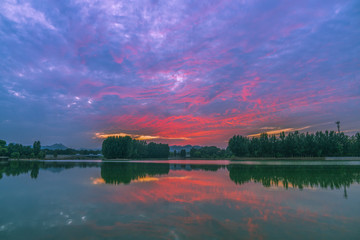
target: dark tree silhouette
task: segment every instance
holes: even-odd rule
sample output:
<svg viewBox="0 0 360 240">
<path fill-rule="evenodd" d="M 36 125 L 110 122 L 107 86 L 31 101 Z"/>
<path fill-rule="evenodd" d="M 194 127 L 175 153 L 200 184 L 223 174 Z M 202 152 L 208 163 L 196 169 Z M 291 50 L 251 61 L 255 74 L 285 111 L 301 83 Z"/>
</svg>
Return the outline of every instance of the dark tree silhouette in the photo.
<svg viewBox="0 0 360 240">
<path fill-rule="evenodd" d="M 186 156 L 186 150 L 184 149 L 183 148 L 180 152 L 180 157 L 185 158 Z"/>
<path fill-rule="evenodd" d="M 144 141 L 135 140 L 128 136 L 123 137 L 109 137 L 103 141 L 102 148 L 102 152 L 105 158 L 111 159 L 120 158 L 168 158 L 170 150 L 168 144 L 154 143 L 152 142 L 148 144 Z"/>
<path fill-rule="evenodd" d="M 207 147 L 202 147 L 197 149 L 193 148 L 190 151 L 190 157 L 193 158 L 199 158 L 214 159 L 225 158 L 226 156 L 226 151 L 217 147 L 213 146 L 205 146 Z"/>
<path fill-rule="evenodd" d="M 40 141 L 35 141 L 33 144 L 33 152 L 35 156 L 39 156 L 41 150 L 41 146 Z"/>
<path fill-rule="evenodd" d="M 296 131 L 286 134 L 283 131 L 278 138 L 274 136 L 269 136 L 265 133 L 261 134 L 259 138 L 249 138 L 236 135 L 231 138 L 228 143 L 228 148 L 235 156 L 242 157 L 314 157 L 337 156 L 360 156 L 360 132 L 350 137 L 341 132 L 330 131 L 324 131 L 326 132 L 319 131 L 314 134 L 306 133 L 306 134 Z"/>
</svg>

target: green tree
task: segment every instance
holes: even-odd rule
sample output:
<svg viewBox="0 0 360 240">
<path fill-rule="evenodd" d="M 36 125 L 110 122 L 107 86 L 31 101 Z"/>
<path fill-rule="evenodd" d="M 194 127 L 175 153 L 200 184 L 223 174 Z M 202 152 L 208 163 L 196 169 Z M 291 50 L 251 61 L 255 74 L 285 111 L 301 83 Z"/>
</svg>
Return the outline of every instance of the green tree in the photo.
<svg viewBox="0 0 360 240">
<path fill-rule="evenodd" d="M 35 141 L 33 144 L 33 151 L 36 157 L 39 157 L 39 154 L 41 150 L 41 146 L 40 141 Z"/>
<path fill-rule="evenodd" d="M 38 155 L 38 158 L 41 159 L 45 159 L 46 155 L 44 151 L 40 151 Z"/>
<path fill-rule="evenodd" d="M 102 146 L 102 152 L 105 158 L 111 159 L 118 158 L 168 158 L 170 153 L 168 144 L 154 143 L 152 142 L 148 144 L 144 141 L 139 141 L 132 138 L 128 136 L 124 137 L 110 137 L 104 140 Z"/>
<path fill-rule="evenodd" d="M 235 156 L 266 157 L 272 156 L 279 157 L 313 157 L 336 156 L 360 156 L 360 133 L 356 133 L 354 136 L 350 137 L 341 132 L 329 131 L 324 131 L 326 132 L 319 131 L 314 134 L 306 133 L 307 134 L 296 132 L 291 132 L 286 135 L 283 131 L 278 138 L 265 134 L 261 134 L 259 138 L 255 138 L 249 139 L 249 138 L 236 135 L 229 140 L 228 148 Z"/>
<path fill-rule="evenodd" d="M 18 152 L 15 152 L 11 153 L 11 158 L 14 159 L 19 159 L 20 157 L 20 153 Z"/>
<path fill-rule="evenodd" d="M 186 150 L 184 149 L 183 148 L 180 152 L 180 157 L 185 158 L 186 156 Z"/>
<path fill-rule="evenodd" d="M 0 156 L 7 156 L 8 154 L 8 150 L 6 146 L 6 141 L 2 140 L 0 140 Z"/>
<path fill-rule="evenodd" d="M 248 156 L 249 152 L 249 144 L 250 142 L 248 138 L 242 136 L 236 135 L 229 140 L 228 147 L 231 152 L 236 156 L 243 157 Z"/>
</svg>

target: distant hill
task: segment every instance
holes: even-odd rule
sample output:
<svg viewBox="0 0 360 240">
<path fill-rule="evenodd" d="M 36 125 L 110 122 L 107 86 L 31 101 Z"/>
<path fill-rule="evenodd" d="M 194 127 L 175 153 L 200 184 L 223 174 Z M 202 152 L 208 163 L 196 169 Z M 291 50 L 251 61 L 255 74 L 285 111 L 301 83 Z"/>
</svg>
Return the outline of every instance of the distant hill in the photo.
<svg viewBox="0 0 360 240">
<path fill-rule="evenodd" d="M 57 143 L 49 146 L 42 146 L 41 149 L 56 150 L 65 150 L 69 148 L 60 143 Z"/>
<path fill-rule="evenodd" d="M 193 145 L 178 146 L 180 145 L 174 145 L 173 146 L 169 146 L 170 148 L 170 150 L 172 153 L 175 149 L 178 153 L 179 152 L 183 149 L 187 150 L 186 151 L 186 152 L 190 152 L 190 151 L 192 148 L 199 149 L 203 147 L 197 145 L 191 146 Z"/>
</svg>

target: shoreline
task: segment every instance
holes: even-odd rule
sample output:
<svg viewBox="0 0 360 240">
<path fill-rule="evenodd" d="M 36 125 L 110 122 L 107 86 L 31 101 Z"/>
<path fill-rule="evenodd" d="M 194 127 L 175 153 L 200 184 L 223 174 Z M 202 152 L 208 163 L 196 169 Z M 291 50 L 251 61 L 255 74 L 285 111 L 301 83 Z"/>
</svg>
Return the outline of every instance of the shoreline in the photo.
<svg viewBox="0 0 360 240">
<path fill-rule="evenodd" d="M 285 161 L 287 162 L 292 161 L 296 162 L 303 161 L 322 161 L 326 162 L 337 161 L 360 161 L 360 157 L 297 157 L 289 158 L 281 157 L 283 158 L 265 157 L 236 157 L 232 158 L 211 159 L 207 158 L 184 158 L 180 159 L 178 158 L 170 158 L 166 159 L 162 158 L 130 159 L 115 159 L 93 158 L 65 158 L 31 159 L 13 159 L 9 158 L 7 161 L 1 161 L 5 163 L 12 161 L 43 161 L 41 162 L 51 161 L 108 161 L 126 162 L 133 161 L 141 161 L 145 162 L 150 161 L 174 161 L 172 160 L 181 161 L 189 161 L 193 160 L 200 161 L 219 161 L 224 160 L 236 162 L 251 161 L 249 162 L 270 161 Z"/>
</svg>

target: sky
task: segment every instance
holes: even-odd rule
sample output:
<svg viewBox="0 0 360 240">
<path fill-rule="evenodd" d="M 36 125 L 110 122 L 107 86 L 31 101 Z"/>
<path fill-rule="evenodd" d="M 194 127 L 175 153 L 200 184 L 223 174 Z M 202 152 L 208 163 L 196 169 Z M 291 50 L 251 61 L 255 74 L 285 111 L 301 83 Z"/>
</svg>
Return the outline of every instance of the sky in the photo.
<svg viewBox="0 0 360 240">
<path fill-rule="evenodd" d="M 356 0 L 296 0 L 292 1 L 258 0 L 138 0 L 134 1 L 96 0 L 27 0 L 0 0 L 0 139 L 25 144 L 38 140 L 44 145 L 59 143 L 75 148 L 98 148 L 106 136 L 117 135 L 176 145 L 213 145 L 226 148 L 228 139 L 234 135 L 255 136 L 263 131 L 273 134 L 298 130 L 302 132 L 313 132 L 326 129 L 336 130 L 335 121 L 341 121 L 341 130 L 350 135 L 360 130 L 360 2 Z"/>
</svg>

